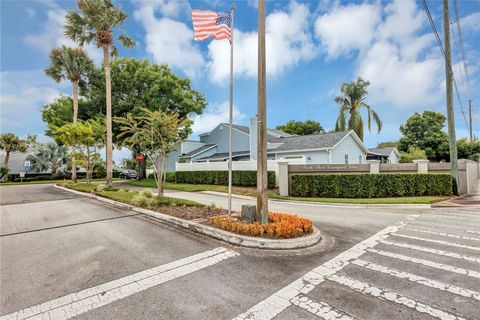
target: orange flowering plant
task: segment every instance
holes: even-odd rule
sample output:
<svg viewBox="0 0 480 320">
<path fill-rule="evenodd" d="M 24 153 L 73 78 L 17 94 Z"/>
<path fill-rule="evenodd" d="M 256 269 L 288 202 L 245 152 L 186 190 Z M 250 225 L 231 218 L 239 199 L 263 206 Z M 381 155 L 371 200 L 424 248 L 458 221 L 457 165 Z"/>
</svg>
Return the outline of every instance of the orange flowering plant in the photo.
<svg viewBox="0 0 480 320">
<path fill-rule="evenodd" d="M 312 220 L 303 218 L 296 215 L 281 213 L 269 212 L 269 221 L 265 224 L 260 224 L 256 222 L 249 224 L 245 221 L 241 220 L 234 220 L 226 216 L 216 216 L 209 219 L 211 224 L 216 227 L 231 232 L 251 236 L 277 238 L 292 238 L 299 237 L 312 232 L 313 230 Z"/>
</svg>

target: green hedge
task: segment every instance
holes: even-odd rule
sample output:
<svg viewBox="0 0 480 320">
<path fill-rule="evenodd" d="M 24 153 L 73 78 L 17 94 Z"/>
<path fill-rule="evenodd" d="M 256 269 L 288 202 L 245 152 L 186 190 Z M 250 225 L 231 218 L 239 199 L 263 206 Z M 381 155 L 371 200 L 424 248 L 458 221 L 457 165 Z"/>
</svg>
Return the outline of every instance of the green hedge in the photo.
<svg viewBox="0 0 480 320">
<path fill-rule="evenodd" d="M 321 175 L 292 175 L 290 182 L 290 195 L 300 197 L 317 197 L 340 198 L 370 198 L 391 197 L 414 196 L 452 195 L 452 178 L 450 174 L 323 174 Z"/>
<path fill-rule="evenodd" d="M 176 183 L 201 184 L 228 185 L 228 171 L 178 171 L 176 174 Z M 246 171 L 234 170 L 232 173 L 232 184 L 236 186 L 257 186 L 257 171 Z M 275 171 L 268 171 L 268 188 L 275 188 Z"/>
</svg>

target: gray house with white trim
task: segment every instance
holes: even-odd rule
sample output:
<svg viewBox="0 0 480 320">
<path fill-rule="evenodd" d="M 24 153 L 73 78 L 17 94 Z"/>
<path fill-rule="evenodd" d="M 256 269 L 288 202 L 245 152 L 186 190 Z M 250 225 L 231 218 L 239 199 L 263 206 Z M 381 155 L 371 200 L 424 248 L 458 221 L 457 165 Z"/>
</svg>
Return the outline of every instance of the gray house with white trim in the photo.
<svg viewBox="0 0 480 320">
<path fill-rule="evenodd" d="M 366 157 L 368 150 L 353 130 L 302 136 L 296 136 L 274 129 L 267 129 L 267 155 L 270 160 L 298 160 L 308 164 L 357 164 L 366 163 Z M 228 142 L 229 124 L 221 123 L 209 132 L 199 134 L 199 141 L 188 140 L 183 142 L 179 148 L 168 155 L 167 166 L 167 171 L 175 171 L 175 162 L 215 162 L 228 160 Z M 250 126 L 232 125 L 232 155 L 233 161 L 256 160 L 257 151 L 256 118 L 250 120 Z"/>
<path fill-rule="evenodd" d="M 381 163 L 388 163 L 395 164 L 400 162 L 401 156 L 397 148 L 395 147 L 388 147 L 384 148 L 370 148 L 368 149 L 367 160 L 380 160 Z"/>
</svg>

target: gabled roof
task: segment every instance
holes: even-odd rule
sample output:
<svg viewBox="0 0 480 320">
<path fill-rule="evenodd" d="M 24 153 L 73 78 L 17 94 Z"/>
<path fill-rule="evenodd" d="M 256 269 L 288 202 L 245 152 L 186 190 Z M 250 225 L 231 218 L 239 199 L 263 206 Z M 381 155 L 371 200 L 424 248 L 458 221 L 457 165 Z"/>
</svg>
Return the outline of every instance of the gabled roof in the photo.
<svg viewBox="0 0 480 320">
<path fill-rule="evenodd" d="M 372 154 L 384 156 L 388 156 L 393 152 L 395 152 L 399 157 L 400 155 L 396 147 L 386 147 L 384 148 L 369 148 L 368 151 L 369 154 Z"/>
<path fill-rule="evenodd" d="M 216 144 L 207 144 L 203 146 L 202 146 L 187 153 L 181 156 L 184 157 L 191 157 L 201 153 L 210 149 L 216 146 Z"/>
<path fill-rule="evenodd" d="M 229 158 L 229 153 L 216 153 L 210 156 L 196 159 L 196 161 L 218 160 L 225 160 Z M 249 156 L 251 152 L 247 151 L 239 151 L 237 152 L 232 152 L 232 157 L 245 156 Z"/>
<path fill-rule="evenodd" d="M 274 140 L 278 138 L 287 137 L 293 136 L 280 130 L 274 129 L 267 129 L 267 138 L 268 142 L 275 142 Z M 233 129 L 241 132 L 248 135 L 250 134 L 250 128 L 247 126 L 233 124 L 232 127 Z M 212 131 L 214 130 L 221 125 L 227 128 L 229 127 L 229 123 L 221 123 L 215 127 Z M 208 135 L 211 131 L 210 132 L 206 132 L 199 134 L 199 136 L 203 136 Z"/>
<path fill-rule="evenodd" d="M 301 150 L 324 149 L 330 149 L 334 147 L 342 140 L 352 133 L 354 134 L 352 130 L 347 130 L 349 131 L 333 132 L 320 134 L 299 136 L 294 136 L 282 138 L 277 139 L 276 142 L 283 144 L 273 151 L 275 152 L 285 152 Z"/>
</svg>

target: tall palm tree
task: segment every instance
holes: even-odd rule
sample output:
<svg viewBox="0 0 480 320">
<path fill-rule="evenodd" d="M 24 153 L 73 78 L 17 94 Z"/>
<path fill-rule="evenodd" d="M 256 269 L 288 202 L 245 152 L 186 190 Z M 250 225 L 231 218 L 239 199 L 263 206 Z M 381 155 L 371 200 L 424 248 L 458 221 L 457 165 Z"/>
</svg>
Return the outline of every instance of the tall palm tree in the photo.
<svg viewBox="0 0 480 320">
<path fill-rule="evenodd" d="M 64 171 L 67 166 L 67 154 L 65 146 L 60 146 L 54 142 L 49 142 L 47 143 L 40 143 L 36 145 L 32 152 L 27 158 L 31 161 L 32 165 L 32 171 L 37 172 L 42 172 L 50 170 L 53 177 L 60 171 Z"/>
<path fill-rule="evenodd" d="M 113 31 L 121 27 L 126 20 L 127 16 L 121 9 L 114 6 L 111 0 L 76 0 L 80 13 L 69 11 L 66 16 L 65 35 L 70 39 L 78 43 L 82 46 L 95 41 L 98 48 L 102 48 L 103 52 L 103 63 L 105 76 L 106 92 L 106 120 L 107 134 L 106 153 L 107 185 L 111 186 L 112 182 L 112 152 L 113 148 L 112 139 L 112 121 L 111 98 L 110 61 L 110 55 L 114 56 L 118 56 L 118 50 L 114 44 L 113 37 L 114 39 Z M 122 31 L 117 37 L 118 41 L 125 47 L 132 47 L 136 44 Z"/>
<path fill-rule="evenodd" d="M 28 148 L 28 142 L 19 138 L 16 134 L 12 133 L 4 133 L 0 135 L 0 150 L 3 150 L 5 152 L 4 165 L 0 174 L 0 178 L 8 175 L 8 165 L 10 154 L 13 152 L 26 152 Z"/>
<path fill-rule="evenodd" d="M 44 72 L 58 83 L 62 80 L 69 80 L 73 86 L 73 123 L 76 123 L 78 114 L 78 92 L 79 84 L 84 81 L 89 71 L 94 68 L 93 61 L 88 56 L 84 50 L 80 48 L 71 48 L 64 46 L 52 49 L 50 53 L 50 66 Z M 77 182 L 76 165 L 72 164 L 72 181 L 75 183 Z M 72 163 L 75 161 L 75 148 L 72 146 Z"/>
<path fill-rule="evenodd" d="M 362 107 L 367 109 L 368 121 L 368 129 L 371 133 L 371 121 L 373 117 L 378 129 L 378 134 L 381 130 L 383 125 L 381 120 L 377 113 L 367 104 L 364 102 L 368 93 L 367 89 L 371 82 L 365 81 L 360 76 L 357 80 L 347 83 L 343 83 L 341 87 L 341 95 L 335 98 L 335 102 L 339 104 L 340 108 L 336 124 L 335 131 L 340 131 L 348 129 L 354 131 L 363 142 L 364 125 L 360 110 Z"/>
</svg>

